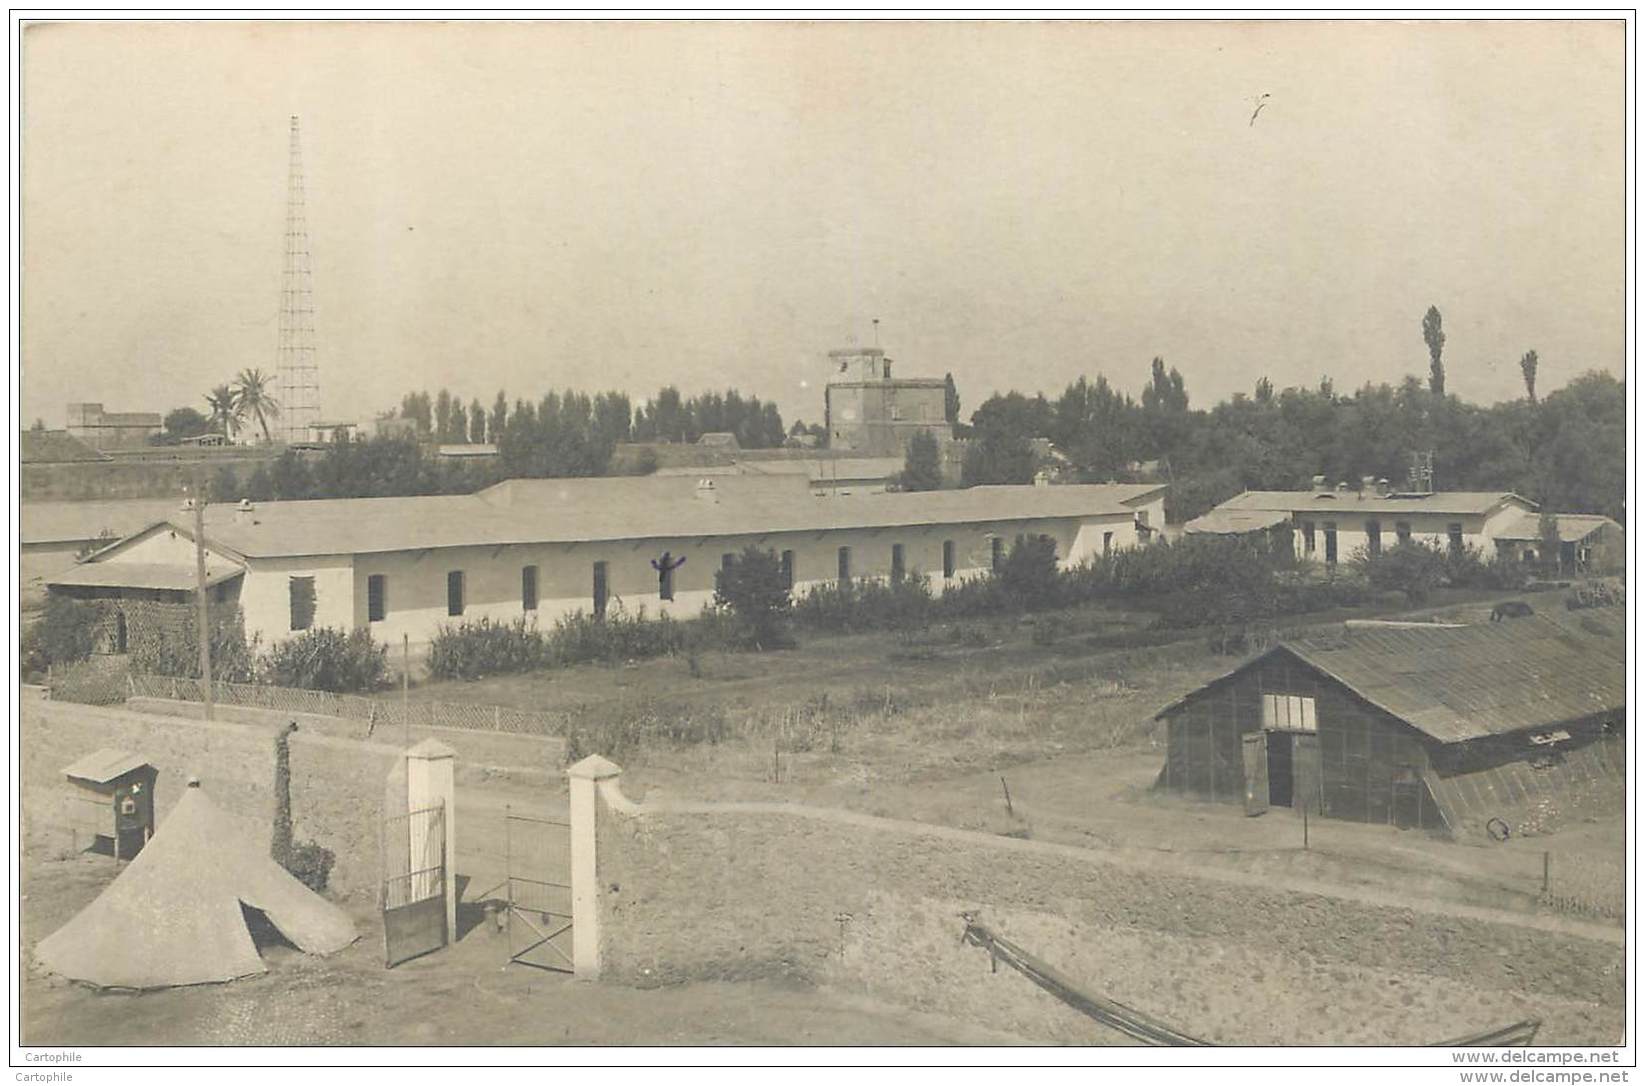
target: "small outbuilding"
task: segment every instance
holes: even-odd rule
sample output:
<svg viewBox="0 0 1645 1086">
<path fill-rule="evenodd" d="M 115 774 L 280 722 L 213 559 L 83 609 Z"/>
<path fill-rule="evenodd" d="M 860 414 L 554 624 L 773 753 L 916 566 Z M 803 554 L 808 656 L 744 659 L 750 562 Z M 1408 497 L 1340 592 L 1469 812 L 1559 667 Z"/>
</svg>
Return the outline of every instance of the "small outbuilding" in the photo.
<svg viewBox="0 0 1645 1086">
<path fill-rule="evenodd" d="M 1155 716 L 1165 724 L 1167 755 L 1155 787 L 1171 793 L 1242 805 L 1250 815 L 1281 807 L 1326 817 L 1460 835 L 1481 831 L 1492 818 L 1519 827 L 1538 806 L 1561 805 L 1574 794 L 1623 779 L 1626 688 L 1624 608 L 1610 607 L 1467 626 L 1372 625 L 1280 644 L 1166 707 Z"/>
<path fill-rule="evenodd" d="M 152 837 L 155 825 L 154 792 L 159 770 L 140 756 L 104 747 L 63 769 L 68 789 L 66 816 L 74 852 L 102 848 L 106 842 L 116 860 L 130 860 L 137 855 Z"/>
</svg>

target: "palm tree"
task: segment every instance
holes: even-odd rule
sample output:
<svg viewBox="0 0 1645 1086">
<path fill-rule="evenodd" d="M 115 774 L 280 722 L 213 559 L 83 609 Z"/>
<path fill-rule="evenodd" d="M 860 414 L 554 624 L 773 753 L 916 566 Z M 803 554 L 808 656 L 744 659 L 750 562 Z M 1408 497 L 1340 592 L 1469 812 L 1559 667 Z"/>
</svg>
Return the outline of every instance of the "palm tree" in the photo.
<svg viewBox="0 0 1645 1086">
<path fill-rule="evenodd" d="M 237 433 L 243 421 L 243 414 L 238 395 L 233 387 L 227 384 L 214 387 L 205 397 L 210 413 L 210 422 L 226 439 L 231 438 Z"/>
<path fill-rule="evenodd" d="M 272 441 L 268 420 L 279 416 L 280 406 L 269 390 L 273 378 L 257 368 L 246 368 L 235 378 L 234 391 L 239 409 L 243 413 L 248 412 L 259 424 L 266 442 Z"/>
</svg>

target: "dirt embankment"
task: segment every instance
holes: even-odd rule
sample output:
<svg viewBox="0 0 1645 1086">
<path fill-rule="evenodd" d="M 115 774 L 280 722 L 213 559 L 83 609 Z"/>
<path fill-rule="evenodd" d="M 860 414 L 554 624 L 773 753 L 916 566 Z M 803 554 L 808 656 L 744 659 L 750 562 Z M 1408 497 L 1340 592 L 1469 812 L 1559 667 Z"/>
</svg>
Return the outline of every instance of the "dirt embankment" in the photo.
<svg viewBox="0 0 1645 1086">
<path fill-rule="evenodd" d="M 1622 952 L 1616 942 L 1490 920 L 1148 870 L 1025 842 L 887 824 L 879 830 L 763 811 L 604 818 L 600 843 L 601 908 L 608 961 L 617 975 L 643 982 L 784 976 L 813 979 L 934 1011 L 965 1016 L 1048 1041 L 1097 1041 L 1090 1028 L 1024 979 L 989 975 L 985 953 L 960 945 L 961 911 L 979 913 L 1005 935 L 1093 986 L 1186 1029 L 1225 1043 L 1427 1043 L 1528 1016 L 1544 1017 L 1549 1044 L 1614 1043 L 1622 1028 Z"/>
</svg>

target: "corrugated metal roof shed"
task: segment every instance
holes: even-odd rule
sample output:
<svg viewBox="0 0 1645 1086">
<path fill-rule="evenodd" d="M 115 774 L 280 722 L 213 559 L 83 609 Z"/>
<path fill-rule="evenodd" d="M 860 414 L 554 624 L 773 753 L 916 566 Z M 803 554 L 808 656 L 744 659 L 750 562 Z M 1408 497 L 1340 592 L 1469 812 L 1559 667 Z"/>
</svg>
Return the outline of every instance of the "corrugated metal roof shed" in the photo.
<svg viewBox="0 0 1645 1086">
<path fill-rule="evenodd" d="M 1541 616 L 1461 627 L 1354 628 L 1337 635 L 1286 642 L 1270 652 L 1287 653 L 1343 684 L 1362 698 L 1441 742 L 1456 742 L 1560 724 L 1608 712 L 1621 712 L 1626 706 L 1625 631 L 1621 607 L 1591 609 L 1556 620 Z M 1160 711 L 1161 716 L 1198 694 L 1198 690 Z M 1233 670 L 1223 680 L 1256 664 L 1255 659 Z"/>
<path fill-rule="evenodd" d="M 717 499 L 703 498 L 681 480 L 642 477 L 515 481 L 506 490 L 470 495 L 259 503 L 248 518 L 237 517 L 233 506 L 206 507 L 207 541 L 248 558 L 377 553 L 442 547 L 732 536 L 838 529 L 938 526 L 946 524 L 1002 524 L 1019 531 L 1030 522 L 1057 519 L 1133 516 L 1128 500 L 1159 487 L 1111 485 L 975 487 L 967 490 L 816 496 L 796 477 L 732 479 Z M 189 530 L 180 515 L 172 521 L 179 530 Z"/>
</svg>

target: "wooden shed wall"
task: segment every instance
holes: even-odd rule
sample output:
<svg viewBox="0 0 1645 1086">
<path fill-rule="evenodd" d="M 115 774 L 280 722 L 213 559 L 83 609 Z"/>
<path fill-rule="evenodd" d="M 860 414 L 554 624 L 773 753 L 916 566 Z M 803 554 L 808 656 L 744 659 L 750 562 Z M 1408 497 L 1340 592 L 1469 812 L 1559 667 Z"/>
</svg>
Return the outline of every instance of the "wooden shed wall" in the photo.
<svg viewBox="0 0 1645 1086">
<path fill-rule="evenodd" d="M 1434 797 L 1427 743 L 1405 724 L 1358 699 L 1339 683 L 1282 653 L 1190 698 L 1167 717 L 1167 759 L 1158 783 L 1167 790 L 1234 804 L 1244 801 L 1241 735 L 1262 729 L 1262 694 L 1269 693 L 1306 696 L 1314 699 L 1320 754 L 1323 815 L 1355 821 L 1445 830 L 1448 822 Z M 1404 779 L 1399 794 L 1402 800 L 1396 801 L 1395 779 Z"/>
</svg>

